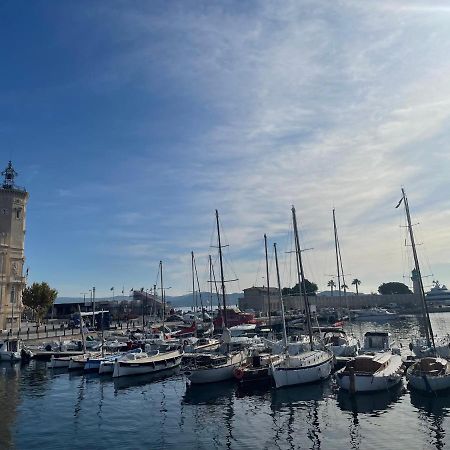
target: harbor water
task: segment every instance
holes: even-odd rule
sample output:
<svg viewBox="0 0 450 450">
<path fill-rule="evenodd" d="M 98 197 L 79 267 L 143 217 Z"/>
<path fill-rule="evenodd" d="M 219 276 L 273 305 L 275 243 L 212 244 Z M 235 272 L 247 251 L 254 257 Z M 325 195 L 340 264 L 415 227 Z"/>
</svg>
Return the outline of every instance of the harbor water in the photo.
<svg viewBox="0 0 450 450">
<path fill-rule="evenodd" d="M 440 449 L 450 447 L 450 394 L 433 397 L 410 392 L 404 384 L 395 390 L 372 394 L 351 396 L 338 390 L 333 379 L 318 384 L 280 389 L 243 390 L 232 382 L 187 387 L 185 378 L 180 371 L 153 376 L 137 376 L 114 379 L 93 374 L 77 374 L 48 370 L 44 362 L 32 361 L 27 364 L 0 364 L 0 449 L 153 449 L 373 449 Z M 394 319 L 389 325 L 368 323 L 354 324 L 352 329 L 358 337 L 368 330 L 389 329 L 403 345 L 404 353 L 408 354 L 408 338 L 417 331 L 417 323 L 414 317 Z M 446 332 L 450 323 L 450 313 L 431 315 L 435 330 L 441 333 Z"/>
</svg>

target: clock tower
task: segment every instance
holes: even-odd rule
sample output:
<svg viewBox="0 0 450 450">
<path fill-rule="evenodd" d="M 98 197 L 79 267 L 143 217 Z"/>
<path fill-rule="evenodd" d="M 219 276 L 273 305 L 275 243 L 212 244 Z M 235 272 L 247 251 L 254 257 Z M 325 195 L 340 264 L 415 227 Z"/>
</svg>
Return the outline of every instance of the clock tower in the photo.
<svg viewBox="0 0 450 450">
<path fill-rule="evenodd" d="M 3 178 L 3 183 L 0 188 L 0 330 L 17 329 L 20 325 L 20 317 L 22 310 L 22 292 L 26 284 L 26 279 L 23 274 L 24 258 L 24 250 L 26 206 L 29 195 L 25 189 L 16 185 L 15 180 L 17 174 L 10 161 L 7 167 L 1 174 Z"/>
</svg>

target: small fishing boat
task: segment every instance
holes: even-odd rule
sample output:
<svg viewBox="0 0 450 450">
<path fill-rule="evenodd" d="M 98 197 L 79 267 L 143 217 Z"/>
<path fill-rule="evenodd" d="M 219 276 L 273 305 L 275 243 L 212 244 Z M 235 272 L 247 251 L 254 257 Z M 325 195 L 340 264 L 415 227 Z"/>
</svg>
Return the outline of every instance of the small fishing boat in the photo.
<svg viewBox="0 0 450 450">
<path fill-rule="evenodd" d="M 98 367 L 98 374 L 112 374 L 114 370 L 115 360 L 130 360 L 139 359 L 137 355 L 141 355 L 141 357 L 146 357 L 149 355 L 143 352 L 141 348 L 136 348 L 124 353 L 113 355 L 108 356 L 102 359 L 98 359 L 99 362 Z M 160 351 L 155 351 L 154 355 L 158 354 Z M 97 363 L 93 363 L 93 365 Z"/>
<path fill-rule="evenodd" d="M 22 342 L 20 339 L 7 339 L 7 340 L 0 342 L 0 361 L 8 361 L 13 362 L 21 360 Z"/>
<path fill-rule="evenodd" d="M 344 368 L 336 372 L 336 380 L 339 387 L 352 393 L 377 391 L 388 389 L 400 383 L 404 372 L 403 362 L 400 356 L 389 352 L 376 352 L 378 353 L 360 355 L 348 361 Z"/>
<path fill-rule="evenodd" d="M 168 369 L 171 369 L 180 365 L 183 353 L 179 350 L 169 352 L 154 355 L 140 354 L 134 354 L 136 359 L 125 358 L 127 359 L 117 359 L 114 364 L 113 376 L 114 378 L 118 377 L 151 373 L 153 373 Z"/>
<path fill-rule="evenodd" d="M 103 353 L 99 352 L 97 353 L 86 353 L 81 355 L 75 356 L 70 357 L 68 368 L 70 371 L 79 370 L 84 370 L 87 362 L 90 358 L 96 359 L 97 358 L 101 358 Z"/>
<path fill-rule="evenodd" d="M 407 380 L 411 388 L 432 393 L 439 391 L 450 389 L 450 363 L 446 359 L 438 357 L 425 357 L 412 364 L 407 371 Z"/>
<path fill-rule="evenodd" d="M 233 379 L 234 369 L 245 361 L 247 356 L 247 351 L 239 351 L 226 354 L 211 353 L 207 354 L 198 354 L 190 368 L 184 372 L 191 384 L 198 384 L 218 382 Z"/>
<path fill-rule="evenodd" d="M 235 368 L 233 373 L 236 380 L 244 385 L 257 384 L 270 384 L 272 380 L 270 369 L 271 364 L 277 361 L 281 357 L 278 355 L 274 355 L 270 353 L 264 353 L 254 352 L 251 358 L 248 359 L 246 363 Z"/>
</svg>

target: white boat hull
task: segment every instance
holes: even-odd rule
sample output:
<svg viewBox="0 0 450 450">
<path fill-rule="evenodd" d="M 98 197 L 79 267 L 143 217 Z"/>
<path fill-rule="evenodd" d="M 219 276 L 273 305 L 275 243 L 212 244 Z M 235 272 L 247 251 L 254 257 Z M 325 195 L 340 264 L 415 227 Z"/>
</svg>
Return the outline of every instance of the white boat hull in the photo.
<svg viewBox="0 0 450 450">
<path fill-rule="evenodd" d="M 114 362 L 113 378 L 134 375 L 138 375 L 154 373 L 174 368 L 180 365 L 183 354 L 177 351 L 175 352 L 170 352 L 165 355 L 160 353 L 157 357 L 143 358 L 142 360 L 124 361 L 118 360 Z M 166 356 L 165 358 L 161 358 L 162 356 Z"/>
<path fill-rule="evenodd" d="M 336 373 L 336 380 L 339 387 L 345 390 L 355 392 L 371 392 L 389 389 L 401 382 L 403 374 L 402 365 L 402 358 L 398 355 L 392 355 L 389 365 L 383 370 L 374 374 L 354 372 L 354 387 L 351 386 L 351 375 L 344 374 L 345 368 L 342 369 Z"/>
<path fill-rule="evenodd" d="M 419 362 L 410 366 L 407 372 L 407 379 L 411 388 L 421 391 L 428 392 L 433 392 L 446 390 L 450 389 L 450 371 L 448 367 L 450 363 L 446 360 L 441 358 L 430 358 L 434 361 L 438 361 L 445 366 L 447 366 L 447 369 L 445 373 L 437 374 L 422 372 L 417 373 L 414 369 Z"/>
<path fill-rule="evenodd" d="M 304 361 L 303 366 L 290 365 L 287 359 L 282 360 L 281 364 L 273 364 L 270 371 L 274 380 L 276 389 L 287 386 L 297 385 L 311 383 L 326 379 L 330 376 L 333 366 L 333 357 L 329 352 L 317 351 L 312 351 L 298 356 L 298 358 Z"/>
<path fill-rule="evenodd" d="M 329 345 L 325 346 L 335 355 L 333 356 L 342 357 L 348 357 L 355 356 L 358 352 L 358 344 L 353 344 L 355 345 L 347 345 L 335 346 Z"/>
<path fill-rule="evenodd" d="M 246 357 L 244 353 L 242 352 L 230 356 L 227 364 L 222 365 L 215 367 L 208 367 L 202 368 L 202 367 L 190 370 L 185 373 L 189 380 L 193 384 L 202 384 L 219 382 L 234 379 L 234 369 L 242 363 Z"/>
<path fill-rule="evenodd" d="M 68 368 L 69 366 L 70 361 L 70 357 L 62 357 L 58 358 L 52 357 L 50 363 L 49 362 L 49 367 L 53 369 L 58 368 Z"/>
<path fill-rule="evenodd" d="M 100 373 L 98 374 L 112 374 L 114 370 L 115 361 L 102 361 L 99 366 L 98 372 Z"/>
</svg>

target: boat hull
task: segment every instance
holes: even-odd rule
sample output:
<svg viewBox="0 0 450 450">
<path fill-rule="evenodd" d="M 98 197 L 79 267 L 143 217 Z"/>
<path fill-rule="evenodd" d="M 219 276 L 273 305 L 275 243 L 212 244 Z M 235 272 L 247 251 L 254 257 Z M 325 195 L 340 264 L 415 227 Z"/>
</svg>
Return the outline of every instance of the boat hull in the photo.
<svg viewBox="0 0 450 450">
<path fill-rule="evenodd" d="M 423 372 L 417 371 L 417 367 L 420 366 L 420 361 L 411 365 L 407 371 L 407 379 L 410 387 L 415 390 L 432 393 L 433 392 L 448 390 L 450 389 L 450 373 L 447 360 L 440 358 L 428 358 L 432 361 L 436 361 L 447 367 L 444 373 Z"/>
<path fill-rule="evenodd" d="M 399 355 L 392 355 L 389 365 L 383 370 L 378 373 L 373 374 L 364 372 L 355 372 L 351 374 L 344 368 L 336 373 L 336 381 L 340 388 L 352 392 L 372 392 L 389 389 L 401 382 L 403 374 L 403 363 Z M 352 382 L 352 377 L 354 378 Z"/>
<path fill-rule="evenodd" d="M 244 361 L 245 355 L 241 352 L 230 357 L 228 363 L 220 366 L 214 367 L 197 368 L 192 370 L 186 371 L 185 373 L 191 384 L 203 384 L 219 382 L 229 380 L 234 378 L 234 369 Z"/>
<path fill-rule="evenodd" d="M 70 357 L 62 357 L 58 358 L 52 357 L 49 363 L 49 367 L 53 369 L 60 368 L 68 368 L 69 366 L 70 361 Z"/>
<path fill-rule="evenodd" d="M 154 373 L 174 368 L 180 365 L 182 357 L 182 353 L 178 352 L 171 352 L 166 355 L 162 354 L 158 355 L 158 358 L 143 358 L 142 360 L 124 361 L 117 360 L 114 364 L 113 374 L 113 378 L 134 375 L 138 375 Z M 161 357 L 166 356 L 165 359 Z"/>
<path fill-rule="evenodd" d="M 288 386 L 312 383 L 326 379 L 330 376 L 333 366 L 333 357 L 330 353 L 321 352 L 314 352 L 317 353 L 317 361 L 312 360 L 311 362 L 300 367 L 293 367 L 277 365 L 271 365 L 271 372 L 276 388 Z"/>
<path fill-rule="evenodd" d="M 7 351 L 2 351 L 4 352 L 0 352 L 0 361 L 7 361 L 12 362 L 21 360 L 21 352 Z"/>
</svg>

